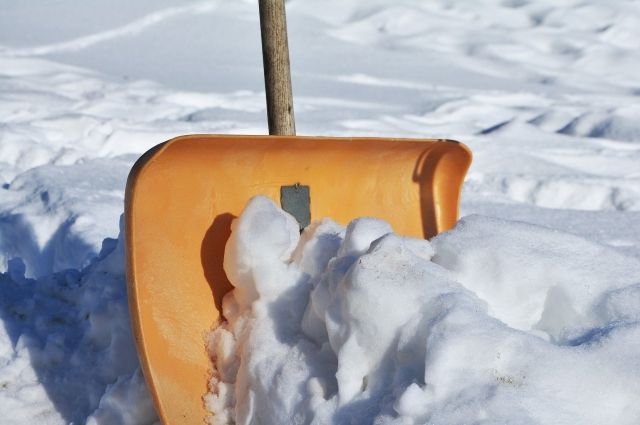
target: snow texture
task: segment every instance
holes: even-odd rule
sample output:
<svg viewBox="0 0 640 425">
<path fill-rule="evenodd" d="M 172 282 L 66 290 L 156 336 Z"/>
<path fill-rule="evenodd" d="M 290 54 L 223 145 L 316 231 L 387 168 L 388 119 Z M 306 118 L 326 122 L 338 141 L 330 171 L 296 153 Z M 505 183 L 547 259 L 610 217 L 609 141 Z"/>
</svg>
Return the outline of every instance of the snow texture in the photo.
<svg viewBox="0 0 640 425">
<path fill-rule="evenodd" d="M 627 288 L 628 257 L 640 259 L 640 4 L 626 0 L 467 0 L 287 0 L 287 16 L 298 134 L 453 138 L 469 144 L 475 160 L 465 182 L 461 213 L 466 217 L 453 234 L 431 241 L 435 256 L 429 260 L 447 270 L 447 277 L 486 304 L 486 314 L 499 322 L 493 334 L 479 318 L 477 332 L 500 336 L 522 331 L 522 340 L 509 349 L 533 365 L 548 363 L 566 383 L 548 399 L 551 411 L 563 400 L 576 400 L 571 408 L 619 409 L 635 387 L 616 393 L 638 367 L 604 382 L 611 390 L 590 402 L 584 389 L 596 386 L 627 364 L 623 353 L 633 353 L 638 340 L 614 323 L 634 323 L 637 292 Z M 72 1 L 0 0 L 0 367 L 0 422 L 10 424 L 148 424 L 157 422 L 132 344 L 119 236 L 126 176 L 135 159 L 152 146 L 177 135 L 193 133 L 260 134 L 267 133 L 257 4 L 256 0 L 108 0 Z M 279 233 L 278 252 L 297 266 L 277 266 L 282 257 L 252 258 L 236 271 L 250 283 L 249 268 L 271 269 L 256 286 L 246 284 L 243 308 L 271 290 L 270 303 L 298 293 L 279 293 L 278 279 L 321 275 L 331 257 L 356 258 L 370 247 L 360 228 L 389 233 L 384 224 L 363 219 L 345 235 L 340 224 L 323 221 L 288 253 L 293 233 Z M 492 403 L 480 403 L 488 418 L 471 417 L 473 393 L 451 401 L 445 422 L 501 421 L 492 414 L 506 395 L 526 413 L 535 408 L 517 404 L 535 398 L 501 390 L 520 375 L 503 364 Z M 291 309 L 313 344 L 294 358 L 303 359 L 328 334 L 325 317 L 331 293 L 320 290 L 313 296 L 316 312 Z M 419 418 L 422 412 L 410 410 L 424 398 L 427 381 L 408 387 L 397 407 L 406 417 Z M 359 364 L 340 373 L 344 406 L 359 391 L 354 379 L 374 366 Z M 309 380 L 308 392 L 319 407 L 337 388 L 337 381 Z M 370 330 L 356 326 L 331 328 L 332 341 L 355 351 L 347 336 Z M 475 381 L 435 381 L 444 397 Z M 521 228 L 522 244 L 501 231 L 518 221 L 543 226 Z M 326 368 L 337 363 L 328 347 L 319 354 Z M 275 241 L 265 240 L 236 248 L 259 250 Z M 572 345 L 588 347 L 589 355 L 572 357 Z M 607 351 L 610 357 L 592 370 L 584 370 Z M 447 375 L 447 366 L 433 357 L 434 370 Z M 485 239 L 499 257 L 477 242 Z M 231 333 L 222 351 L 232 349 Z M 545 252 L 568 262 L 557 264 Z M 340 276 L 346 263 L 332 271 Z M 550 343 L 557 357 L 548 357 Z M 623 422 L 610 417 L 600 422 Z"/>
<path fill-rule="evenodd" d="M 312 224 L 299 239 L 295 220 L 265 197 L 256 197 L 249 202 L 241 216 L 235 221 L 225 255 L 225 270 L 235 288 L 223 301 L 224 323 L 209 335 L 209 349 L 215 368 L 206 400 L 213 424 L 430 424 L 485 423 L 564 424 L 639 423 L 640 414 L 640 260 L 575 236 L 529 224 L 478 216 L 463 218 L 454 229 L 428 241 L 396 236 L 385 222 L 371 218 L 355 219 L 345 229 L 329 220 Z"/>
</svg>

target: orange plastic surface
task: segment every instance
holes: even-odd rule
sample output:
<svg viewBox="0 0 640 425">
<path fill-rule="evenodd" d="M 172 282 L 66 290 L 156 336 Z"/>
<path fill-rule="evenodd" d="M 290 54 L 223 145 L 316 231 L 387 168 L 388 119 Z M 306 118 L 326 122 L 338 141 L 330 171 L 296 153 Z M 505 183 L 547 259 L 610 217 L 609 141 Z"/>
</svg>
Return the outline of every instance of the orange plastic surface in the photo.
<svg viewBox="0 0 640 425">
<path fill-rule="evenodd" d="M 206 391 L 211 364 L 206 352 L 204 336 L 218 321 L 222 296 L 231 289 L 222 267 L 224 247 L 230 233 L 230 224 L 251 197 L 260 194 L 268 196 L 279 204 L 280 186 L 298 183 L 310 186 L 312 220 L 330 217 L 344 225 L 357 216 L 372 216 L 387 220 L 398 234 L 427 238 L 450 228 L 456 222 L 461 186 L 471 160 L 470 150 L 454 141 L 362 138 L 334 138 L 279 136 L 239 136 L 196 135 L 176 138 L 153 148 L 139 159 L 129 175 L 125 203 L 128 288 L 132 323 L 143 370 L 163 424 L 202 424 L 206 415 L 202 398 Z"/>
</svg>

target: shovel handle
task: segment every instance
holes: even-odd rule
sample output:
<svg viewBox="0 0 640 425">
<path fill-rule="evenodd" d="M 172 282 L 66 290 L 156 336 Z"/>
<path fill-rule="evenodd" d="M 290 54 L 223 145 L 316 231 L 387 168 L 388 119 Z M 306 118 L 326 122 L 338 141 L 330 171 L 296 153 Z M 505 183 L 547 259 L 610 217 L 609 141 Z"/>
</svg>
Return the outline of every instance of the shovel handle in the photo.
<svg viewBox="0 0 640 425">
<path fill-rule="evenodd" d="M 295 135 L 295 125 L 291 83 L 285 10 L 284 0 L 259 0 L 259 8 L 261 31 L 263 62 L 269 131 L 269 135 Z"/>
</svg>

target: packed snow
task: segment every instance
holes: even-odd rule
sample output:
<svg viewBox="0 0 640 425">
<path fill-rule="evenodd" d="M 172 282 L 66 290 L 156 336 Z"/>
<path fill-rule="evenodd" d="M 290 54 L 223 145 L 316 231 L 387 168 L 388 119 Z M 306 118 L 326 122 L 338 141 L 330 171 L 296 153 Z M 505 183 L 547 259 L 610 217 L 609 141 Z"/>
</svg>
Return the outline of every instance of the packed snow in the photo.
<svg viewBox="0 0 640 425">
<path fill-rule="evenodd" d="M 455 228 L 428 241 L 396 236 L 388 224 L 376 218 L 357 218 L 345 228 L 328 219 L 313 224 L 300 237 L 296 220 L 264 196 L 252 199 L 233 225 L 224 260 L 225 270 L 235 289 L 222 301 L 225 321 L 210 335 L 209 350 L 216 365 L 206 400 L 213 424 L 454 424 L 458 423 L 581 424 L 638 424 L 640 414 L 640 260 L 575 236 L 528 224 L 473 215 L 462 219 Z"/>
<path fill-rule="evenodd" d="M 333 258 L 401 257 L 379 273 L 398 274 L 401 261 L 427 273 L 434 290 L 417 301 L 429 304 L 434 293 L 450 294 L 451 310 L 439 303 L 443 316 L 419 329 L 435 341 L 407 362 L 407 376 L 419 377 L 405 388 L 392 382 L 396 404 L 379 403 L 380 421 L 406 419 L 447 423 L 506 420 L 519 408 L 521 422 L 562 423 L 593 413 L 584 423 L 597 423 L 603 410 L 618 411 L 634 396 L 638 337 L 633 336 L 638 311 L 632 273 L 640 252 L 640 3 L 626 0 L 481 0 L 477 1 L 361 0 L 288 0 L 287 5 L 296 124 L 299 134 L 451 138 L 466 142 L 474 152 L 474 162 L 465 183 L 461 209 L 463 219 L 454 231 L 428 242 L 412 242 L 389 235 L 369 248 L 370 241 L 391 231 L 381 222 L 365 220 L 351 223 L 351 237 L 326 220 L 304 235 L 291 263 L 283 264 L 290 254 L 251 261 L 242 267 L 260 267 L 288 276 L 297 269 L 308 290 Z M 0 411 L 6 424 L 149 424 L 157 421 L 133 345 L 128 314 L 120 222 L 127 173 L 137 156 L 170 137 L 188 133 L 263 134 L 267 132 L 257 7 L 256 0 L 106 0 L 45 2 L 0 0 L 0 355 Z M 401 378 L 398 366 L 357 365 L 363 370 L 348 371 L 334 381 L 311 380 L 303 392 L 313 395 L 313 403 L 301 406 L 296 399 L 283 400 L 281 406 L 300 406 L 302 414 L 338 415 L 370 404 L 375 382 Z M 313 354 L 329 322 L 309 313 L 302 324 Z M 348 320 L 355 305 L 346 303 L 336 347 L 368 329 Z M 387 342 L 400 358 L 418 346 L 419 332 L 403 325 L 403 342 Z M 254 304 L 268 305 L 283 296 L 266 281 L 266 287 L 244 289 L 243 306 L 271 290 L 273 295 Z M 331 343 L 322 353 L 324 370 L 339 364 Z M 249 246 L 235 248 L 257 252 L 274 241 L 254 236 Z M 623 416 L 599 421 L 620 423 L 638 416 L 631 403 Z M 354 376 L 370 375 L 364 397 Z M 311 305 L 320 309 L 322 295 L 314 290 Z M 375 351 L 371 353 L 381 363 L 392 360 Z M 397 244 L 405 254 L 390 253 Z M 607 388 L 596 396 L 591 387 Z M 484 372 L 495 369 L 493 380 Z"/>
</svg>

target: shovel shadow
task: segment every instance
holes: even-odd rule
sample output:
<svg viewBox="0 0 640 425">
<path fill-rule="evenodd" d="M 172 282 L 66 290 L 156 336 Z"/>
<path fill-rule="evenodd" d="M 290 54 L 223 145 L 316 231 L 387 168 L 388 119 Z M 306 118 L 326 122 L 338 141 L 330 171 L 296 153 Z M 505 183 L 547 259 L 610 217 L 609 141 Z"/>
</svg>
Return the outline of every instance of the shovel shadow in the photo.
<svg viewBox="0 0 640 425">
<path fill-rule="evenodd" d="M 233 287 L 225 273 L 223 265 L 225 246 L 231 234 L 231 223 L 237 217 L 232 214 L 228 213 L 217 215 L 211 226 L 207 229 L 201 245 L 201 262 L 205 277 L 211 289 L 214 302 L 217 310 L 222 314 L 222 299 Z"/>
</svg>

